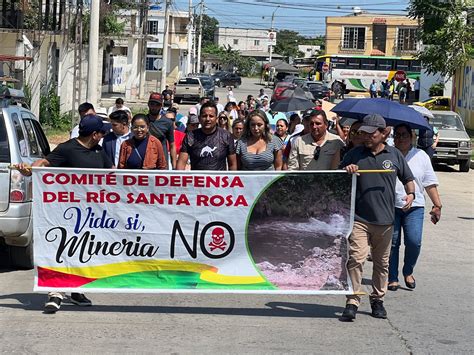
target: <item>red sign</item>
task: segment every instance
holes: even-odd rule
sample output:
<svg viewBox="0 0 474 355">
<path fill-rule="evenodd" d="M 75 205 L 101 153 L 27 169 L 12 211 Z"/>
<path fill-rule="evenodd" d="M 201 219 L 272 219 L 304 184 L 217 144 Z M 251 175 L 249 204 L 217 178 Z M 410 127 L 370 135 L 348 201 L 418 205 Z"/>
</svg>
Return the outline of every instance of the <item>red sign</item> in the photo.
<svg viewBox="0 0 474 355">
<path fill-rule="evenodd" d="M 396 72 L 394 76 L 394 79 L 399 82 L 406 80 L 406 75 L 405 71 L 400 70 Z"/>
<path fill-rule="evenodd" d="M 322 71 L 326 73 L 327 72 L 329 71 L 329 64 L 327 63 L 323 63 L 322 67 Z"/>
<path fill-rule="evenodd" d="M 386 24 L 386 18 L 379 18 L 381 17 L 377 18 L 378 17 L 374 18 L 373 19 L 373 24 Z"/>
</svg>

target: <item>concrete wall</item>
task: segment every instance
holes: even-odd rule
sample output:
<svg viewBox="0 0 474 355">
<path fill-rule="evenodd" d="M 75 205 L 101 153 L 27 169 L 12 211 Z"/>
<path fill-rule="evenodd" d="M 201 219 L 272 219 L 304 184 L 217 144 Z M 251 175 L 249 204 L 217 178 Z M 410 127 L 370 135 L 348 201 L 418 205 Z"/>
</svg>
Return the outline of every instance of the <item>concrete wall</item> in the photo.
<svg viewBox="0 0 474 355">
<path fill-rule="evenodd" d="M 401 53 L 396 51 L 398 28 L 403 27 L 418 27 L 418 22 L 407 17 L 376 14 L 365 14 L 361 15 L 355 16 L 326 17 L 326 54 L 348 54 L 371 55 L 373 48 L 373 23 L 385 23 L 387 27 L 386 40 L 386 49 L 385 56 L 391 56 L 406 55 L 415 53 L 405 52 Z M 342 44 L 344 31 L 343 29 L 345 26 L 350 27 L 365 27 L 365 46 L 364 50 L 356 50 L 342 49 Z"/>
<path fill-rule="evenodd" d="M 268 51 L 268 31 L 259 29 L 247 29 L 235 28 L 219 27 L 216 31 L 214 37 L 214 43 L 221 47 L 223 46 L 227 48 L 229 45 L 233 50 L 246 51 Z M 238 44 L 234 44 L 234 40 L 238 40 Z M 259 40 L 259 44 L 255 44 L 255 40 Z"/>
</svg>

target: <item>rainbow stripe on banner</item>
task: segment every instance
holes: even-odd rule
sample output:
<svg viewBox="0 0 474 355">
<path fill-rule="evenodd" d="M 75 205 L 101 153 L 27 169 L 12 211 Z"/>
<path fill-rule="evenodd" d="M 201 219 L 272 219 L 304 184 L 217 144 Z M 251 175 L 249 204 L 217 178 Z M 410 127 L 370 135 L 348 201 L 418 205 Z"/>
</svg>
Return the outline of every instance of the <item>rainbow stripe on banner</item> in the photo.
<svg viewBox="0 0 474 355">
<path fill-rule="evenodd" d="M 37 277 L 38 287 L 61 288 L 65 287 L 89 289 L 211 289 L 228 289 L 251 290 L 255 289 L 262 290 L 276 290 L 275 286 L 260 276 L 235 276 L 219 274 L 217 268 L 213 266 L 199 263 L 167 260 L 137 260 L 103 265 L 84 267 L 37 267 Z"/>
</svg>

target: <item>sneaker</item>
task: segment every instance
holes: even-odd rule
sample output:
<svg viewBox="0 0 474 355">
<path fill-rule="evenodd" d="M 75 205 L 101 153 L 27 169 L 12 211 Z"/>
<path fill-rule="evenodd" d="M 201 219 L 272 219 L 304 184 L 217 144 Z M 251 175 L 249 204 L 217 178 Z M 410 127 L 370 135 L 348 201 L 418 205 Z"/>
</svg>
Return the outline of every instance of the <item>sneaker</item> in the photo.
<svg viewBox="0 0 474 355">
<path fill-rule="evenodd" d="M 55 313 L 59 310 L 61 305 L 62 299 L 58 297 L 49 297 L 48 302 L 45 303 L 44 308 L 44 312 L 47 313 Z"/>
<path fill-rule="evenodd" d="M 78 305 L 79 306 L 92 306 L 92 302 L 83 294 L 79 293 L 71 293 L 70 301 L 74 304 Z"/>
<path fill-rule="evenodd" d="M 372 301 L 371 300 L 372 316 L 376 318 L 386 319 L 387 317 L 387 313 L 383 305 L 383 301 L 377 299 Z"/>
<path fill-rule="evenodd" d="M 352 304 L 347 304 L 342 314 L 341 318 L 344 320 L 352 320 L 356 318 L 356 313 L 358 309 L 358 307 L 357 306 Z"/>
</svg>

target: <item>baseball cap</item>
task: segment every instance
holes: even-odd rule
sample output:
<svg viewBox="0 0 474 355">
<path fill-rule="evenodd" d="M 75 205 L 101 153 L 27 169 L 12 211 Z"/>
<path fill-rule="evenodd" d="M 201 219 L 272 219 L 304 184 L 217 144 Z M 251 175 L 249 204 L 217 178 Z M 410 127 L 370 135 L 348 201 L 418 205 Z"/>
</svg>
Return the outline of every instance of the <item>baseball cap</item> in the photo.
<svg viewBox="0 0 474 355">
<path fill-rule="evenodd" d="M 161 104 L 163 100 L 161 94 L 156 92 L 153 92 L 152 94 L 151 92 L 148 102 L 156 102 Z"/>
<path fill-rule="evenodd" d="M 199 119 L 197 115 L 195 114 L 190 114 L 188 118 L 188 120 L 187 124 L 199 124 Z"/>
<path fill-rule="evenodd" d="M 92 134 L 94 132 L 106 132 L 105 124 L 102 120 L 102 118 L 96 115 L 85 115 L 81 120 L 79 124 L 79 134 L 82 136 L 88 136 Z"/>
<path fill-rule="evenodd" d="M 377 114 L 369 114 L 364 117 L 363 120 L 362 126 L 360 127 L 358 131 L 362 131 L 368 133 L 372 133 L 376 131 L 377 129 L 382 128 L 386 128 L 386 124 L 385 120 L 381 115 Z"/>
<path fill-rule="evenodd" d="M 197 108 L 195 107 L 191 107 L 189 110 L 189 114 L 192 115 L 197 115 Z"/>
</svg>

